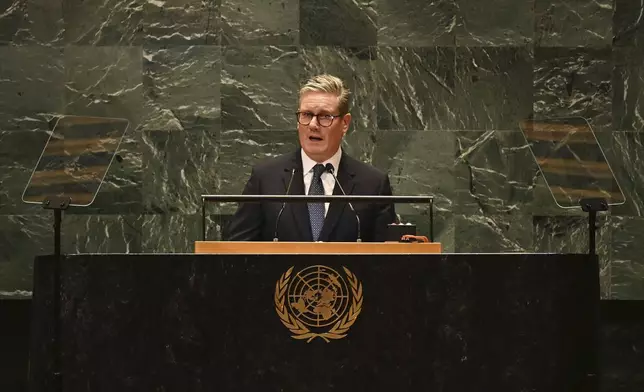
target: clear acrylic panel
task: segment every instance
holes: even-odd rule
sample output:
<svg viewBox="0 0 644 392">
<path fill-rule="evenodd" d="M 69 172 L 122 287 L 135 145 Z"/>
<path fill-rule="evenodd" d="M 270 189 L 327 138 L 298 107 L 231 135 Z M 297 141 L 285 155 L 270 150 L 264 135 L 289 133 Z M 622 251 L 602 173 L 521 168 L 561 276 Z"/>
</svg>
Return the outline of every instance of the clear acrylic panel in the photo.
<svg viewBox="0 0 644 392">
<path fill-rule="evenodd" d="M 124 135 L 129 125 L 128 120 L 120 118 L 88 117 L 81 116 L 63 116 L 57 120 L 46 145 L 23 193 L 22 200 L 26 203 L 35 203 L 40 204 L 48 197 L 71 197 L 70 206 L 86 206 L 91 205 L 95 198 Z"/>
<path fill-rule="evenodd" d="M 557 205 L 562 208 L 579 208 L 581 199 L 592 198 L 604 198 L 609 205 L 618 205 L 626 203 L 625 197 L 602 150 L 588 121 L 581 117 L 565 117 L 530 120 L 521 121 L 520 127 L 542 175 Z"/>
</svg>

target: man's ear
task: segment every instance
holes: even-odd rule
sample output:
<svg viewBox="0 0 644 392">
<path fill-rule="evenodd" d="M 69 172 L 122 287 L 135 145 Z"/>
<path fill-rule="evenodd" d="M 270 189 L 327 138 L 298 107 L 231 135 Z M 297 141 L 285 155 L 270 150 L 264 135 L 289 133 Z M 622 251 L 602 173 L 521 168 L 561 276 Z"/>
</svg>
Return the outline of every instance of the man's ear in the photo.
<svg viewBox="0 0 644 392">
<path fill-rule="evenodd" d="M 342 119 L 343 127 L 343 133 L 346 134 L 349 128 L 352 117 L 350 113 L 348 113 L 344 115 Z"/>
</svg>

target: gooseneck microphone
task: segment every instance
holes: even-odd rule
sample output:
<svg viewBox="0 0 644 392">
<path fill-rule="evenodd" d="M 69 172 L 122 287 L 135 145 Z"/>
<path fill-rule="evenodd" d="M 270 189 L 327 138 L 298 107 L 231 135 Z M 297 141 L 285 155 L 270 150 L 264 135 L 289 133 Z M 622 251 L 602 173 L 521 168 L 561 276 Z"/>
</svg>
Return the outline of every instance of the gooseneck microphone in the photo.
<svg viewBox="0 0 644 392">
<path fill-rule="evenodd" d="M 329 172 L 334 178 L 336 183 L 340 189 L 343 194 L 343 195 L 348 196 L 347 195 L 341 185 L 334 173 L 334 168 L 332 164 L 328 162 L 325 166 L 325 171 Z M 355 215 L 357 223 L 357 242 L 361 242 L 361 232 L 360 219 L 351 202 L 348 202 L 348 205 Z"/>
<path fill-rule="evenodd" d="M 278 214 L 276 221 L 274 235 L 273 241 L 275 242 L 279 241 L 278 236 L 278 228 L 281 216 L 284 210 L 286 205 L 286 201 L 284 201 Z M 288 183 L 286 191 L 286 195 L 289 195 L 291 185 L 294 178 L 294 175 L 296 170 L 294 167 L 291 171 L 291 174 L 290 179 Z"/>
</svg>

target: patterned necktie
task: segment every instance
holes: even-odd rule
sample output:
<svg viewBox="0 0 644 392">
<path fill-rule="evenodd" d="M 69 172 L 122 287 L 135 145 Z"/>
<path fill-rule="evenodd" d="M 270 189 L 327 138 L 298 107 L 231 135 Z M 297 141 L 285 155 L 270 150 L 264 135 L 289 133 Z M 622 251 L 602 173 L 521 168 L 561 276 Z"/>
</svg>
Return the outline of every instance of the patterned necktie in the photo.
<svg viewBox="0 0 644 392">
<path fill-rule="evenodd" d="M 324 203 L 308 203 L 308 207 L 313 240 L 317 242 L 324 223 L 325 213 L 325 207 Z M 316 164 L 313 168 L 313 176 L 309 190 L 309 195 L 325 195 L 321 176 L 325 169 L 322 164 Z"/>
</svg>

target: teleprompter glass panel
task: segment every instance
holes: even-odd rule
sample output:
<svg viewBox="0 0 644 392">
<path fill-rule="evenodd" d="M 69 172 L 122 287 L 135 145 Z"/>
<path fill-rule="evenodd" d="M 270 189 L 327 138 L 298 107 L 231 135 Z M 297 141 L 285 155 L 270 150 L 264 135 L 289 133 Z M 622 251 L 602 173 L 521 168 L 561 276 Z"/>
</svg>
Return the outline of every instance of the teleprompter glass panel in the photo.
<svg viewBox="0 0 644 392">
<path fill-rule="evenodd" d="M 63 116 L 57 120 L 46 145 L 23 193 L 22 200 L 27 203 L 42 203 L 47 197 L 67 197 L 71 199 L 70 205 L 79 206 L 87 206 L 92 203 L 101 185 L 129 124 L 126 119 L 116 118 L 73 116 Z"/>
<path fill-rule="evenodd" d="M 557 205 L 563 208 L 579 208 L 580 200 L 590 198 L 604 198 L 609 205 L 619 205 L 625 203 L 625 197 L 615 177 L 588 121 L 580 117 L 566 117 L 529 120 L 521 121 L 520 127 L 537 164 Z"/>
</svg>

